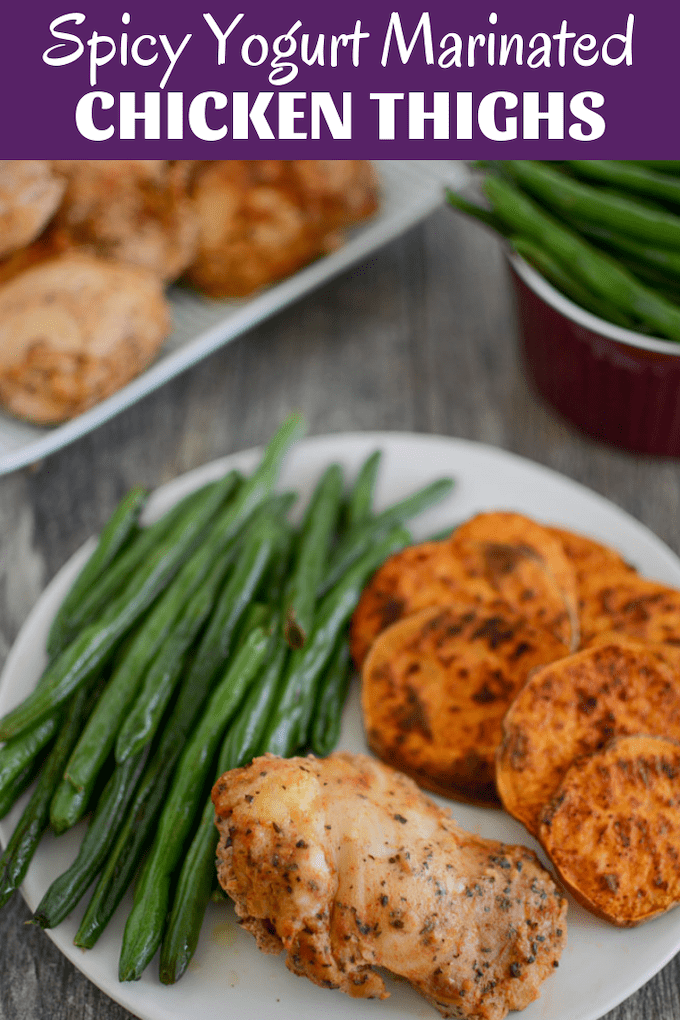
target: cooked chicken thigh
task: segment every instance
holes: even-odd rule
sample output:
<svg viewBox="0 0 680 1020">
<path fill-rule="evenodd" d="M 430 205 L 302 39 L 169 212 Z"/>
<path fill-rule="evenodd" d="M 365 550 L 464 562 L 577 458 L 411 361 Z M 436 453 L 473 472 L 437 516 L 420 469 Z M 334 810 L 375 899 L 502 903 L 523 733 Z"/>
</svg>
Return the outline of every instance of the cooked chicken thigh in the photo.
<svg viewBox="0 0 680 1020">
<path fill-rule="evenodd" d="M 0 258 L 4 258 L 32 242 L 39 234 L 57 210 L 65 189 L 65 182 L 54 174 L 49 162 L 41 160 L 0 160 Z"/>
<path fill-rule="evenodd" d="M 59 243 L 66 247 L 87 247 L 100 257 L 143 267 L 151 270 L 166 282 L 176 279 L 195 256 L 198 234 L 198 220 L 186 191 L 187 169 L 182 165 L 156 160 L 53 160 L 54 171 L 66 181 L 66 195 L 54 223 Z"/>
<path fill-rule="evenodd" d="M 260 950 L 275 953 L 285 950 L 288 969 L 323 986 L 340 989 L 354 997 L 387 997 L 384 981 L 373 967 L 383 967 L 408 979 L 445 1017 L 500 1020 L 512 1009 L 522 1009 L 539 995 L 539 985 L 557 965 L 566 937 L 566 901 L 531 850 L 484 839 L 464 831 L 407 778 L 366 756 L 337 754 L 326 759 L 259 757 L 250 766 L 225 773 L 214 786 L 213 795 L 221 838 L 218 850 L 218 878 L 234 902 L 242 924 L 255 935 Z"/>
<path fill-rule="evenodd" d="M 37 265 L 0 286 L 0 403 L 16 416 L 42 424 L 56 423 L 79 414 L 129 381 L 155 357 L 170 328 L 169 312 L 160 281 L 148 270 L 109 262 L 76 251 Z"/>
<path fill-rule="evenodd" d="M 319 161 L 224 161 L 200 165 L 195 174 L 192 193 L 200 223 L 198 254 L 187 272 L 187 279 L 204 293 L 216 298 L 244 296 L 291 273 L 315 258 L 342 244 L 342 229 L 374 213 L 377 203 L 377 183 L 371 165 L 361 160 Z"/>
</svg>

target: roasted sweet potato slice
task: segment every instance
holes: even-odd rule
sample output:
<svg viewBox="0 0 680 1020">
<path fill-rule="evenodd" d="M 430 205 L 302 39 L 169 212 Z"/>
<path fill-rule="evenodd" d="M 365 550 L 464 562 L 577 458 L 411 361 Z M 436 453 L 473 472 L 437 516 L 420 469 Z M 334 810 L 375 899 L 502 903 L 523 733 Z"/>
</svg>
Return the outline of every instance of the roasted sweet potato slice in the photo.
<svg viewBox="0 0 680 1020">
<path fill-rule="evenodd" d="M 680 743 L 656 736 L 639 735 L 616 738 L 600 751 L 577 759 L 567 770 L 555 796 L 542 814 L 538 836 L 566 886 L 587 909 L 617 926 L 631 927 L 650 919 L 680 903 Z"/>
<path fill-rule="evenodd" d="M 574 649 L 577 644 L 578 596 L 575 572 L 560 541 L 544 526 L 521 514 L 505 510 L 477 514 L 455 530 L 451 540 L 459 555 L 464 556 L 475 574 L 480 571 L 500 596 L 548 626 L 560 628 L 562 632 L 571 624 L 572 632 L 568 639 Z M 544 573 L 548 574 L 552 583 L 547 585 Z"/>
<path fill-rule="evenodd" d="M 648 645 L 614 636 L 608 640 L 535 671 L 515 699 L 503 720 L 503 739 L 497 755 L 496 783 L 504 808 L 536 835 L 542 809 L 551 800 L 571 763 L 578 757 L 600 749 L 613 737 L 644 732 L 680 740 L 680 675 L 677 652 L 658 645 Z"/>
<path fill-rule="evenodd" d="M 519 514 L 495 512 L 478 515 L 459 527 L 448 540 L 419 544 L 393 556 L 380 568 L 364 591 L 352 621 L 351 644 L 353 657 L 359 669 L 376 636 L 389 624 L 429 606 L 455 604 L 460 600 L 467 602 L 500 598 L 516 608 L 523 615 L 552 630 L 557 638 L 573 650 L 578 642 L 576 577 L 559 541 L 540 525 Z"/>
<path fill-rule="evenodd" d="M 600 633 L 613 631 L 642 641 L 659 642 L 680 645 L 680 591 L 642 576 L 614 550 L 592 540 L 561 529 L 553 528 L 552 533 L 562 541 L 565 551 L 575 570 L 579 596 L 579 613 L 582 647 L 589 647 Z"/>
<path fill-rule="evenodd" d="M 490 601 L 495 597 L 493 589 L 483 578 L 474 579 L 470 578 L 448 540 L 437 542 L 428 542 L 410 546 L 392 556 L 380 567 L 364 590 L 353 616 L 350 629 L 350 645 L 355 664 L 360 669 L 375 638 L 387 627 L 406 616 L 428 607 L 448 605 L 461 598 L 464 603 Z"/>
<path fill-rule="evenodd" d="M 506 709 L 532 669 L 566 654 L 567 648 L 550 630 L 536 626 L 500 599 L 489 603 L 427 608 L 392 625 L 376 639 L 366 659 L 362 675 L 362 706 L 368 743 L 380 758 L 411 776 L 422 786 L 446 796 L 487 805 L 498 805 L 494 779 L 494 755 L 501 738 L 501 721 Z"/>
<path fill-rule="evenodd" d="M 614 570 L 587 575 L 580 584 L 580 615 L 583 647 L 588 646 L 599 633 L 613 631 L 643 641 L 667 643 L 680 646 L 680 591 L 640 576 L 635 573 L 624 575 Z"/>
<path fill-rule="evenodd" d="M 547 531 L 560 541 L 567 557 L 574 569 L 576 575 L 577 587 L 590 576 L 612 571 L 619 572 L 623 575 L 635 575 L 635 568 L 622 557 L 619 552 L 612 548 L 580 534 L 559 527 L 548 527 Z"/>
</svg>

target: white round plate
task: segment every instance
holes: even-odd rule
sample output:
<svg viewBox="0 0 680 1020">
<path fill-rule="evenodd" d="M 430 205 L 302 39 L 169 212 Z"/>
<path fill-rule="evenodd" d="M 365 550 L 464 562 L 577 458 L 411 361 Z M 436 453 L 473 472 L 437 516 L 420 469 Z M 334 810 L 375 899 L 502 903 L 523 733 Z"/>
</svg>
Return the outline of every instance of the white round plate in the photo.
<svg viewBox="0 0 680 1020">
<path fill-rule="evenodd" d="M 610 544 L 647 575 L 680 587 L 680 560 L 646 528 L 606 500 L 563 476 L 506 452 L 470 442 L 441 437 L 394 433 L 363 433 L 312 438 L 299 444 L 286 460 L 279 486 L 296 488 L 304 502 L 320 474 L 331 461 L 341 462 L 350 480 L 367 454 L 378 447 L 384 452 L 376 499 L 382 507 L 441 475 L 453 475 L 457 485 L 448 499 L 415 521 L 413 535 L 419 539 L 482 510 L 509 509 L 527 513 L 542 522 L 560 524 Z M 386 1001 L 351 1000 L 340 992 L 324 990 L 287 972 L 281 958 L 260 954 L 251 936 L 237 927 L 230 905 L 210 905 L 196 955 L 183 979 L 171 988 L 160 984 L 155 961 L 137 984 L 120 984 L 117 977 L 118 956 L 128 899 L 93 950 L 78 950 L 71 944 L 84 906 L 49 935 L 62 952 L 94 983 L 141 1020 L 213 1020 L 217 1016 L 235 1016 L 242 1020 L 349 1020 L 409 1020 L 435 1018 L 437 1013 L 403 981 L 389 981 L 391 996 Z M 633 930 L 614 929 L 572 903 L 569 910 L 569 939 L 559 969 L 543 984 L 540 998 L 523 1012 L 523 1020 L 596 1020 L 647 981 L 680 949 L 680 909 Z M 40 598 L 17 639 L 0 680 L 0 712 L 6 712 L 33 688 L 45 663 L 44 644 L 51 618 L 93 545 L 88 542 L 59 573 Z M 67 867 L 75 855 L 80 833 L 68 833 L 58 839 L 46 836 L 37 852 L 22 890 L 29 907 L 33 910 L 52 879 Z M 248 471 L 257 463 L 258 451 L 247 451 L 206 465 L 162 487 L 153 495 L 148 517 L 159 514 L 188 491 L 235 466 Z M 454 815 L 465 827 L 484 836 L 537 847 L 519 824 L 500 811 L 450 803 Z M 366 751 L 355 690 L 345 710 L 341 747 L 353 751 Z M 19 815 L 20 805 L 0 825 L 0 838 L 5 844 Z"/>
</svg>

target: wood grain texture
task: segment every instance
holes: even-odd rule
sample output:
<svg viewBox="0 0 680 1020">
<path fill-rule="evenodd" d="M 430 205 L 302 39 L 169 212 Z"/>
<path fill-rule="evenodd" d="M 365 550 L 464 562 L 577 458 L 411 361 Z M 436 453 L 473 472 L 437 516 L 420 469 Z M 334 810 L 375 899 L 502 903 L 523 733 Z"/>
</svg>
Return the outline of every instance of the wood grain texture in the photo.
<svg viewBox="0 0 680 1020">
<path fill-rule="evenodd" d="M 138 480 L 152 487 L 217 456 L 263 442 L 290 409 L 302 409 L 314 434 L 363 429 L 394 429 L 446 434 L 491 443 L 547 465 L 597 490 L 644 522 L 675 550 L 679 551 L 680 462 L 632 456 L 591 442 L 558 420 L 532 392 L 525 379 L 517 352 L 513 309 L 500 245 L 486 230 L 445 209 L 363 263 L 227 347 L 87 437 L 35 467 L 0 480 L 0 661 L 4 657 L 39 592 L 72 552 L 103 523 L 124 491 Z M 41 932 L 22 923 L 29 915 L 18 895 L 0 914 L 0 1020 L 122 1020 L 130 1015 L 97 990 L 66 961 Z M 608 1015 L 607 1020 L 680 1020 L 680 958 L 676 958 L 647 986 Z"/>
</svg>

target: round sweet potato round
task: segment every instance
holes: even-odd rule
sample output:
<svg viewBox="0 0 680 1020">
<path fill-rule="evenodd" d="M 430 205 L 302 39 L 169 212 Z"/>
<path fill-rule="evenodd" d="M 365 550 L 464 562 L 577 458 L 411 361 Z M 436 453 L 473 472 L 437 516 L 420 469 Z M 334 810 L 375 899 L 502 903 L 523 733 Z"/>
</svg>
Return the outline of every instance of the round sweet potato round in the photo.
<svg viewBox="0 0 680 1020">
<path fill-rule="evenodd" d="M 590 574 L 580 585 L 581 601 L 580 614 L 583 646 L 590 645 L 602 632 L 613 632 L 642 641 L 680 645 L 680 591 L 634 573 L 624 574 L 616 570 Z"/>
<path fill-rule="evenodd" d="M 501 722 L 505 711 L 533 668 L 565 655 L 567 648 L 549 629 L 538 627 L 500 599 L 489 603 L 427 608 L 392 625 L 377 638 L 369 653 L 362 672 L 362 707 L 368 743 L 380 758 L 413 777 L 420 785 L 446 796 L 481 804 L 498 805 L 494 776 L 494 756 L 501 738 Z"/>
<path fill-rule="evenodd" d="M 427 607 L 454 605 L 459 601 L 487 601 L 500 598 L 538 625 L 551 629 L 556 639 L 566 645 L 566 651 L 573 650 L 578 642 L 577 599 L 574 571 L 559 541 L 545 527 L 517 513 L 490 512 L 477 515 L 462 525 L 447 540 L 417 544 L 391 557 L 376 573 L 365 589 L 352 619 L 350 639 L 354 661 L 359 669 L 375 637 L 391 623 Z"/>
<path fill-rule="evenodd" d="M 410 546 L 388 558 L 373 576 L 365 588 L 352 618 L 350 630 L 350 645 L 355 665 L 360 669 L 376 637 L 390 625 L 425 608 L 448 605 L 458 600 L 468 603 L 474 601 L 492 601 L 495 596 L 493 588 L 482 578 L 472 579 L 448 541 L 422 543 Z"/>
<path fill-rule="evenodd" d="M 576 760 L 566 772 L 554 797 L 541 816 L 538 836 L 565 885 L 587 909 L 617 926 L 631 927 L 648 920 L 680 903 L 680 743 L 656 736 L 637 735 L 613 739 L 604 749 Z"/>
<path fill-rule="evenodd" d="M 625 576 L 635 575 L 635 568 L 624 559 L 618 551 L 586 536 L 558 527 L 547 527 L 549 533 L 559 540 L 569 561 L 572 565 L 576 574 L 577 588 L 593 574 L 601 574 L 607 572 L 617 572 Z"/>
<path fill-rule="evenodd" d="M 568 768 L 577 757 L 601 749 L 612 737 L 643 732 L 680 740 L 680 683 L 678 679 L 677 652 L 658 645 L 648 645 L 611 634 L 608 640 L 535 671 L 514 700 L 503 721 L 503 739 L 498 752 L 496 766 L 496 784 L 505 809 L 536 835 L 542 810 L 555 794 Z"/>
<path fill-rule="evenodd" d="M 578 595 L 575 572 L 560 541 L 547 528 L 525 515 L 509 511 L 495 511 L 477 514 L 454 531 L 450 542 L 471 576 L 483 576 L 492 586 L 498 595 L 544 626 L 552 628 L 574 651 L 578 645 Z"/>
</svg>

